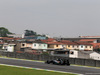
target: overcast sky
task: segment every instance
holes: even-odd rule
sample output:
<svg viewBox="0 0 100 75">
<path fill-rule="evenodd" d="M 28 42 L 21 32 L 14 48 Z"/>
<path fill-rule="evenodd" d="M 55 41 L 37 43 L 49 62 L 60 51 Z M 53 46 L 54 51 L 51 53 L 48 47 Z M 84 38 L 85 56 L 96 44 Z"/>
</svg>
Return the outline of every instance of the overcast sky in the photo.
<svg viewBox="0 0 100 75">
<path fill-rule="evenodd" d="M 38 33 L 45 34 L 49 34 L 51 36 L 57 36 L 68 37 L 84 35 L 89 35 L 93 36 L 96 35 L 100 35 L 100 0 L 0 0 L 0 27 L 4 27 L 8 28 L 11 32 L 19 34 L 23 33 L 25 29 L 26 30 L 27 29 L 35 31 Z"/>
</svg>

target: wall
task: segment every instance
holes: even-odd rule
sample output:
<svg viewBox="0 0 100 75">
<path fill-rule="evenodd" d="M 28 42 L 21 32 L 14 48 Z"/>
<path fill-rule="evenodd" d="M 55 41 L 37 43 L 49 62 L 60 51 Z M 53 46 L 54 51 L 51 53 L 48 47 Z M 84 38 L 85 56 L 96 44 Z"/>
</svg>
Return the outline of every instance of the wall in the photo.
<svg viewBox="0 0 100 75">
<path fill-rule="evenodd" d="M 21 43 L 16 43 L 15 50 L 20 50 L 21 46 Z"/>
<path fill-rule="evenodd" d="M 79 50 L 84 50 L 85 48 L 85 46 L 83 45 L 79 45 Z"/>
<path fill-rule="evenodd" d="M 86 45 L 84 45 L 88 47 L 86 48 L 85 46 L 85 50 L 93 50 L 93 46 L 89 45 L 91 46 Z"/>
<path fill-rule="evenodd" d="M 8 47 L 7 51 L 10 52 L 14 52 L 14 45 L 8 45 Z"/>
<path fill-rule="evenodd" d="M 32 48 L 35 49 L 47 49 L 47 44 L 41 43 L 33 43 Z"/>
<path fill-rule="evenodd" d="M 67 45 L 66 48 L 68 49 L 72 49 L 72 45 Z"/>
<path fill-rule="evenodd" d="M 73 49 L 79 49 L 79 45 L 72 45 L 74 46 Z"/>
<path fill-rule="evenodd" d="M 46 48 L 54 48 L 54 45 L 52 44 L 48 44 L 48 47 Z"/>
<path fill-rule="evenodd" d="M 100 54 L 95 52 L 94 52 L 90 54 L 90 57 L 91 59 L 100 60 Z"/>
<path fill-rule="evenodd" d="M 70 52 L 69 57 L 72 58 L 78 58 L 78 51 L 74 50 L 70 50 Z M 72 53 L 73 51 L 73 55 Z"/>
<path fill-rule="evenodd" d="M 28 47 L 32 48 L 32 44 L 30 43 L 28 43 L 27 42 L 26 47 Z"/>
<path fill-rule="evenodd" d="M 54 49 L 61 48 L 63 48 L 63 46 L 58 44 L 59 45 L 54 45 Z"/>
</svg>

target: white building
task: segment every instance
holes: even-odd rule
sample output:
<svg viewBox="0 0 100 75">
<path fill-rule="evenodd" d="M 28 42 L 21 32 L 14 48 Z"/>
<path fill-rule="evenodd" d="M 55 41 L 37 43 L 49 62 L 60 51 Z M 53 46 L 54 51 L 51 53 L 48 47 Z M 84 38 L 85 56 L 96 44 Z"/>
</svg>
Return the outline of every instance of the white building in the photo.
<svg viewBox="0 0 100 75">
<path fill-rule="evenodd" d="M 96 52 L 94 52 L 90 54 L 90 58 L 96 60 L 100 60 L 100 54 Z"/>
<path fill-rule="evenodd" d="M 32 44 L 32 48 L 35 49 L 47 49 L 47 45 L 48 44 L 39 42 L 35 42 Z"/>
<path fill-rule="evenodd" d="M 70 52 L 69 57 L 72 58 L 78 58 L 78 51 L 76 50 L 70 50 Z"/>
<path fill-rule="evenodd" d="M 92 51 L 82 51 L 78 50 L 80 51 L 76 50 L 70 50 L 70 52 L 69 57 L 72 58 L 76 58 L 89 59 L 100 60 L 100 54 L 96 52 Z"/>
<path fill-rule="evenodd" d="M 8 37 L 19 38 L 24 38 L 24 34 L 8 34 Z"/>
<path fill-rule="evenodd" d="M 4 44 L 2 49 L 8 52 L 14 52 L 14 48 L 15 44 L 10 44 L 6 43 Z"/>
</svg>

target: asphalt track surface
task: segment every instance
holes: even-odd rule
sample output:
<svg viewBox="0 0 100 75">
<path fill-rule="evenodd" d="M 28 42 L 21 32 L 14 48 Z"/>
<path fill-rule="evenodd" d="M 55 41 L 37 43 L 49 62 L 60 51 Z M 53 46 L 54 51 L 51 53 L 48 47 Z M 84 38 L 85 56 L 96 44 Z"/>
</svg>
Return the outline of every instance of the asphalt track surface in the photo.
<svg viewBox="0 0 100 75">
<path fill-rule="evenodd" d="M 56 70 L 56 71 L 72 72 L 72 73 L 79 73 L 79 74 L 90 75 L 91 74 L 91 75 L 100 75 L 100 69 L 96 69 L 97 68 L 79 67 L 79 66 L 62 66 L 62 65 L 59 66 L 59 65 L 46 64 L 42 62 L 36 62 L 36 61 L 26 61 L 26 60 L 18 60 L 18 59 L 16 60 L 16 59 L 9 59 L 7 58 L 7 59 L 6 58 L 0 58 L 0 64 L 9 64 L 9 65 L 25 66 L 25 67 L 32 67 L 32 68 L 41 68 L 41 69 Z M 92 72 L 93 74 L 91 74 Z M 88 74 L 85 74 L 88 73 Z M 89 73 L 90 73 L 90 74 Z"/>
</svg>

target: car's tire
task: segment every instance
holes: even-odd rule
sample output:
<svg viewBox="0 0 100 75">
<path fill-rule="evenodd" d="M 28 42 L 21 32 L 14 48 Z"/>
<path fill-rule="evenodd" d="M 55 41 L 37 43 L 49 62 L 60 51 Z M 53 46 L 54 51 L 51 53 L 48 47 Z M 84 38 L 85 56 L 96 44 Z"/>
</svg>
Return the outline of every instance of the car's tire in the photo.
<svg viewBox="0 0 100 75">
<path fill-rule="evenodd" d="M 50 61 L 47 60 L 45 63 L 50 64 Z"/>
<path fill-rule="evenodd" d="M 65 64 L 68 66 L 70 66 L 70 63 Z"/>
</svg>

